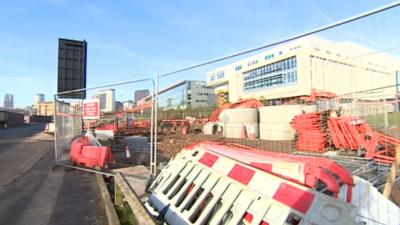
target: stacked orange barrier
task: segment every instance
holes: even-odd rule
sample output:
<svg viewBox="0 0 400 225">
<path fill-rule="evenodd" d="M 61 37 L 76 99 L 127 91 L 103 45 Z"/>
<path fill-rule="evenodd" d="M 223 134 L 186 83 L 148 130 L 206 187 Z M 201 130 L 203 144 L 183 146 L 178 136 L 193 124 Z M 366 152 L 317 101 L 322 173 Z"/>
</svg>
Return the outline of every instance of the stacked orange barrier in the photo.
<svg viewBox="0 0 400 225">
<path fill-rule="evenodd" d="M 346 116 L 329 118 L 328 112 L 323 112 L 321 113 L 310 113 L 299 115 L 293 118 L 291 125 L 296 131 L 293 148 L 300 151 L 324 152 L 326 148 L 331 146 L 339 149 L 354 150 L 361 150 L 365 152 L 364 156 L 369 159 L 373 159 L 378 162 L 391 164 L 393 162 L 395 154 L 395 146 L 400 145 L 400 141 L 394 138 L 379 132 L 372 130 L 366 121 L 354 116 Z"/>
<path fill-rule="evenodd" d="M 324 152 L 328 144 L 327 121 L 329 116 L 329 112 L 314 112 L 295 116 L 292 121 L 291 125 L 296 131 L 294 143 L 294 148 L 301 151 Z"/>
</svg>

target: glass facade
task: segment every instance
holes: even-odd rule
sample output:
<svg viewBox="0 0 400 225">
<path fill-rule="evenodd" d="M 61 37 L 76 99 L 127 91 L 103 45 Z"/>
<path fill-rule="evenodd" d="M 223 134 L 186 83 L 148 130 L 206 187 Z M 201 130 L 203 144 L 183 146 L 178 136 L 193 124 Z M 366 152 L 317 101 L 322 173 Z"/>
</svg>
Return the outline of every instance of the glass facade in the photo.
<svg viewBox="0 0 400 225">
<path fill-rule="evenodd" d="M 180 108 L 186 105 L 187 101 L 190 100 L 191 96 L 189 95 L 188 94 L 188 87 L 187 83 L 185 83 L 168 91 L 159 95 L 159 99 L 158 102 L 159 108 L 166 109 L 173 109 Z"/>
<path fill-rule="evenodd" d="M 244 73 L 244 91 L 248 92 L 274 88 L 282 86 L 292 85 L 297 82 L 297 66 L 296 57 L 294 56 L 289 58 L 257 68 Z"/>
</svg>

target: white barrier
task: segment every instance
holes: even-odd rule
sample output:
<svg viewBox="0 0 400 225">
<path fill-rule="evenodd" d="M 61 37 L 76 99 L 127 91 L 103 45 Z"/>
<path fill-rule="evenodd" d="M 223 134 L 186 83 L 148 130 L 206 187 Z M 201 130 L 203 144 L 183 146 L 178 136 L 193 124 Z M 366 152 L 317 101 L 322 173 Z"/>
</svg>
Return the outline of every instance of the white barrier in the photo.
<svg viewBox="0 0 400 225">
<path fill-rule="evenodd" d="M 170 224 L 289 224 L 327 224 L 331 225 L 348 224 L 357 224 L 355 220 L 357 208 L 343 201 L 312 190 L 306 187 L 251 167 L 237 161 L 206 150 L 195 145 L 193 149 L 185 150 L 180 153 L 164 168 L 151 187 L 151 194 L 145 206 Z"/>
</svg>

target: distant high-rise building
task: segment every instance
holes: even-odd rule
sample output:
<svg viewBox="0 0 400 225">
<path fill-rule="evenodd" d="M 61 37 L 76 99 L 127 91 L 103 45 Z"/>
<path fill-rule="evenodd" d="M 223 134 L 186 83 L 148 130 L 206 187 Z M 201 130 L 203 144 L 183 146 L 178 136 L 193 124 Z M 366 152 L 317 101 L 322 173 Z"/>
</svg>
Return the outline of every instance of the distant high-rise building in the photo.
<svg viewBox="0 0 400 225">
<path fill-rule="evenodd" d="M 128 110 L 132 108 L 134 106 L 134 102 L 131 100 L 126 100 L 128 101 L 124 101 L 123 104 L 123 108 L 124 110 Z"/>
<path fill-rule="evenodd" d="M 106 113 L 115 112 L 116 107 L 115 106 L 115 90 L 113 89 L 105 89 L 107 90 L 102 90 L 96 95 L 92 98 L 98 98 L 100 102 L 100 111 Z"/>
<path fill-rule="evenodd" d="M 148 96 L 149 94 L 150 96 L 150 91 L 148 89 L 144 89 L 142 90 L 138 90 L 134 92 L 134 100 L 136 104 L 140 99 L 144 99 L 143 98 Z"/>
<path fill-rule="evenodd" d="M 44 102 L 45 100 L 45 95 L 43 94 L 36 94 L 35 97 L 35 104 Z"/>
<path fill-rule="evenodd" d="M 119 101 L 116 101 L 115 104 L 115 110 L 118 111 L 123 110 L 123 103 Z"/>
<path fill-rule="evenodd" d="M 8 108 L 10 109 L 14 108 L 14 102 L 13 95 L 11 94 L 5 94 L 4 99 L 4 108 Z"/>
</svg>

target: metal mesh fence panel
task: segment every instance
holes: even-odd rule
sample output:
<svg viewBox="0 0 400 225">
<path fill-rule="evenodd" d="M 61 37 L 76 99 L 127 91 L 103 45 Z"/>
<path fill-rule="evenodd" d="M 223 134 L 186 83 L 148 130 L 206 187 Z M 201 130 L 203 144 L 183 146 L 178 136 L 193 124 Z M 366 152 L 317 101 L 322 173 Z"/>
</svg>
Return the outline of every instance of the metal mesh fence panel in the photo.
<svg viewBox="0 0 400 225">
<path fill-rule="evenodd" d="M 400 43 L 395 36 L 395 27 L 392 22 L 399 18 L 399 7 L 388 11 L 297 39 L 259 49 L 250 53 L 238 54 L 168 73 L 157 76 L 156 136 L 155 141 L 159 161 L 166 161 L 173 157 L 185 147 L 200 142 L 221 142 L 266 151 L 327 158 L 347 168 L 352 174 L 362 178 L 381 191 L 388 179 L 389 170 L 394 158 L 395 147 L 400 145 L 399 126 Z M 384 212 L 375 207 L 377 203 L 371 199 L 360 205 L 360 214 L 367 223 L 376 220 L 389 222 L 385 217 L 375 215 Z M 355 199 L 370 198 L 370 193 L 355 192 Z M 319 165 L 319 160 L 308 162 L 314 166 Z M 399 198 L 392 194 L 394 202 L 400 203 Z"/>
<path fill-rule="evenodd" d="M 56 142 L 56 160 L 62 163 L 73 164 L 94 169 L 98 167 L 103 168 L 113 169 L 136 165 L 142 165 L 148 167 L 153 171 L 155 170 L 154 163 L 155 158 L 152 152 L 153 128 L 152 116 L 153 111 L 153 99 L 152 95 L 154 88 L 154 82 L 150 79 L 143 79 L 124 82 L 115 84 L 103 85 L 96 87 L 87 89 L 87 94 L 90 98 L 78 101 L 66 99 L 60 100 L 56 100 L 55 124 L 56 128 L 55 136 Z M 110 152 L 110 156 L 107 156 L 107 164 L 99 166 L 95 163 L 96 159 L 87 159 L 84 157 L 96 157 L 90 152 L 84 153 L 84 151 L 72 152 L 71 142 L 85 136 L 90 140 L 86 145 L 103 146 L 107 147 Z"/>
<path fill-rule="evenodd" d="M 64 156 L 63 158 L 63 153 L 69 149 L 71 141 L 78 136 L 82 134 L 82 114 L 80 110 L 79 103 L 77 102 L 73 104 L 69 102 L 59 100 L 55 98 L 55 120 L 54 118 L 55 126 L 55 145 L 56 149 L 55 153 L 56 161 L 69 159 Z"/>
</svg>

